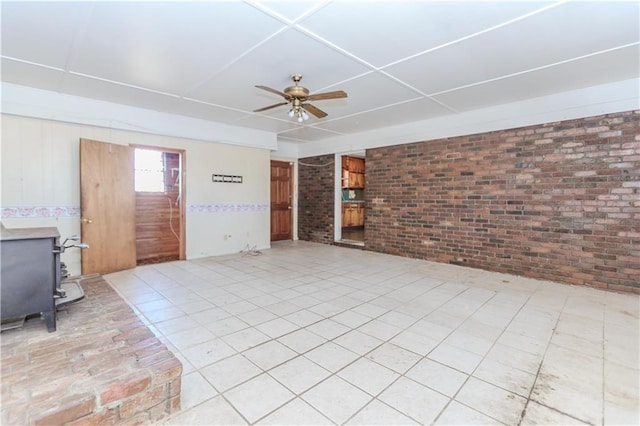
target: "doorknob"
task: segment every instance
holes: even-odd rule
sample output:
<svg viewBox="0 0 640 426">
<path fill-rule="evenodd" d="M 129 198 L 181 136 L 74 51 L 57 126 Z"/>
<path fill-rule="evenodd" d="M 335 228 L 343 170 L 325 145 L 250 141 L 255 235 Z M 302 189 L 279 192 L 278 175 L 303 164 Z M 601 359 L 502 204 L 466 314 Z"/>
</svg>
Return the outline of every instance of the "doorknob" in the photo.
<svg viewBox="0 0 640 426">
<path fill-rule="evenodd" d="M 88 224 L 92 223 L 92 220 L 90 219 L 83 218 L 80 220 L 84 223 Z"/>
<path fill-rule="evenodd" d="M 293 208 L 290 206 L 288 206 L 288 209 L 290 210 Z"/>
</svg>

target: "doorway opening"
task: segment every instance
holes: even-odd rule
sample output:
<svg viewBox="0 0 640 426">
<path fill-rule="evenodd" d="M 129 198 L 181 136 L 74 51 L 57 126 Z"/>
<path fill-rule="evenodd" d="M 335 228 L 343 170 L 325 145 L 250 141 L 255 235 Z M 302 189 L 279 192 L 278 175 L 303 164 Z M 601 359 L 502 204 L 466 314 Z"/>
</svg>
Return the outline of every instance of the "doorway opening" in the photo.
<svg viewBox="0 0 640 426">
<path fill-rule="evenodd" d="M 340 242 L 344 244 L 359 246 L 364 246 L 365 234 L 365 155 L 351 154 L 341 156 L 341 237 Z"/>
<path fill-rule="evenodd" d="M 135 208 L 136 260 L 138 265 L 159 263 L 184 259 L 185 255 L 184 234 L 183 171 L 184 151 L 147 147 L 134 147 L 134 175 L 136 204 Z"/>
</svg>

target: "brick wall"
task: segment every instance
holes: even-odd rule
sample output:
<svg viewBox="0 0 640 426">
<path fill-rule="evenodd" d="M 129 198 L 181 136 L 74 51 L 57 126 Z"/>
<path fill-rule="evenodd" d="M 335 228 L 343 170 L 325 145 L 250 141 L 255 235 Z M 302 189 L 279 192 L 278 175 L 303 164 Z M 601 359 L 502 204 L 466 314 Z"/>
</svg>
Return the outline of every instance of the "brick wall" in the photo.
<svg viewBox="0 0 640 426">
<path fill-rule="evenodd" d="M 334 195 L 335 191 L 334 164 L 335 155 L 325 155 L 300 159 L 298 166 L 298 239 L 303 240 L 331 244 L 334 240 Z"/>
<path fill-rule="evenodd" d="M 367 150 L 365 249 L 381 252 L 582 285 L 640 293 L 640 110 L 494 132 Z M 319 200 L 309 204 L 315 208 L 328 198 L 321 188 L 317 171 L 299 186 L 314 185 L 308 196 Z"/>
</svg>

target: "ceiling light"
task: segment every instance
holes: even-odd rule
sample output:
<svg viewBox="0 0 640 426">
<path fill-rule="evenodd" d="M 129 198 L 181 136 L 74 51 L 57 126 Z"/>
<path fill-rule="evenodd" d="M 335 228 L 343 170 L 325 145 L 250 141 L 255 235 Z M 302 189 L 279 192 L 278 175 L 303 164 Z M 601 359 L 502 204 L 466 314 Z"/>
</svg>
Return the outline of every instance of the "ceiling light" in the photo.
<svg viewBox="0 0 640 426">
<path fill-rule="evenodd" d="M 309 115 L 307 113 L 302 107 L 301 103 L 298 99 L 294 99 L 293 107 L 289 110 L 288 115 L 291 119 L 295 117 L 298 122 L 301 123 L 309 119 Z"/>
</svg>

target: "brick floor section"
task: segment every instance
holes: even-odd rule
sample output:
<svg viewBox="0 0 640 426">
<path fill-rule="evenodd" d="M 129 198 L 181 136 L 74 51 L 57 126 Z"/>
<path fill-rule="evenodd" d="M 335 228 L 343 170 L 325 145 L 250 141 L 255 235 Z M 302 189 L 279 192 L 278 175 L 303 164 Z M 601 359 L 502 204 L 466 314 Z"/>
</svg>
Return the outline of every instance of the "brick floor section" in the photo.
<svg viewBox="0 0 640 426">
<path fill-rule="evenodd" d="M 43 321 L 38 318 L 29 319 L 22 328 L 6 331 L 1 334 L 1 425 L 47 424 L 146 424 L 153 423 L 180 409 L 181 363 L 138 318 L 122 298 L 100 277 L 84 278 L 80 283 L 85 293 L 85 299 L 58 309 L 57 332 L 48 333 Z"/>
</svg>

